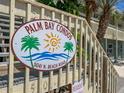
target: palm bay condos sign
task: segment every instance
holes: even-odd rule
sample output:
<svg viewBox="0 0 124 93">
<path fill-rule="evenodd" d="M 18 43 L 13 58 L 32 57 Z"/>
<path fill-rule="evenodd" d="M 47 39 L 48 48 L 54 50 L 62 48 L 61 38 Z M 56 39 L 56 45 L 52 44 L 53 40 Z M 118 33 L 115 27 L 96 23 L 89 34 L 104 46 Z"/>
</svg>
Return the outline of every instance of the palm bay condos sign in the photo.
<svg viewBox="0 0 124 93">
<path fill-rule="evenodd" d="M 75 53 L 76 49 L 76 45 L 75 40 L 73 36 L 69 30 L 63 25 L 57 22 L 49 20 L 45 20 L 37 20 L 26 23 L 19 28 L 14 34 L 12 40 L 12 46 L 13 52 L 15 55 L 22 63 L 31 68 L 39 70 L 52 70 L 57 69 L 67 64 L 73 57 Z"/>
</svg>

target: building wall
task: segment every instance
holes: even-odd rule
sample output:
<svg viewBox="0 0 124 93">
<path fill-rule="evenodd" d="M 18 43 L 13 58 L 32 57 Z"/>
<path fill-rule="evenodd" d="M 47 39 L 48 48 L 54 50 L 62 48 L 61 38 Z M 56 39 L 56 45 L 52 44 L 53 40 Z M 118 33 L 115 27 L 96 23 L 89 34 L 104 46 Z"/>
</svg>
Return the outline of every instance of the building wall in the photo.
<svg viewBox="0 0 124 93">
<path fill-rule="evenodd" d="M 105 40 L 104 38 L 103 43 L 102 45 L 105 50 L 106 52 L 107 50 L 107 55 L 114 61 L 116 58 L 116 45 L 117 47 L 117 51 L 118 49 L 117 56 L 118 60 L 124 60 L 124 55 L 123 57 L 124 52 L 124 48 L 123 50 L 124 45 L 124 41 L 117 41 L 116 43 L 116 40 L 106 39 Z M 117 46 L 116 44 L 117 42 Z"/>
<path fill-rule="evenodd" d="M 105 35 L 105 38 L 109 39 L 116 40 L 116 38 L 121 41 L 124 41 L 124 31 L 121 31 L 111 27 L 108 27 Z M 98 28 L 98 23 L 94 21 L 92 21 L 92 27 L 93 31 L 95 31 L 96 32 Z"/>
</svg>

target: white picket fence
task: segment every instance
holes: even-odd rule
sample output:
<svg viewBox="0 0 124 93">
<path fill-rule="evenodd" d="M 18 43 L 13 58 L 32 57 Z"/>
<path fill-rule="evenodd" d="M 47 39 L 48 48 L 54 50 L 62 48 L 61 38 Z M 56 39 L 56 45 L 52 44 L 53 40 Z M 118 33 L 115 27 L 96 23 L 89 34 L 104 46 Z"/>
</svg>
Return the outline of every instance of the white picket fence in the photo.
<svg viewBox="0 0 124 93">
<path fill-rule="evenodd" d="M 46 93 L 44 92 L 54 93 L 53 90 L 58 89 L 63 86 L 65 86 L 69 84 L 73 84 L 76 81 L 83 79 L 84 93 L 116 93 L 116 89 L 117 79 L 118 75 L 111 62 L 104 51 L 97 39 L 94 32 L 92 30 L 84 18 L 79 17 L 59 10 L 45 5 L 31 0 L 1 0 L 0 3 L 0 41 L 0 57 L 2 61 L 9 62 L 8 69 L 9 67 L 8 73 L 7 75 L 7 65 L 1 66 L 0 67 L 0 68 L 5 67 L 6 69 L 3 70 L 5 73 L 1 73 L 2 72 L 1 68 L 0 74 L 0 83 L 5 81 L 1 77 L 4 77 L 4 74 L 5 74 L 8 79 L 4 87 L 0 87 L 0 93 Z M 61 23 L 67 26 L 72 32 L 77 42 L 77 52 L 74 57 L 72 61 L 67 65 L 66 66 L 55 71 L 44 72 L 40 72 L 36 71 L 37 76 L 33 79 L 30 74 L 31 72 L 29 68 L 25 67 L 23 71 L 19 71 L 16 69 L 14 64 L 18 63 L 18 67 L 23 66 L 17 62 L 15 63 L 15 59 L 13 54 L 11 50 L 11 39 L 16 28 L 17 29 L 23 22 L 37 19 L 35 18 L 46 19 L 50 19 Z M 22 73 L 24 77 L 21 77 L 15 78 L 15 73 Z M 4 36 L 8 34 L 6 33 L 10 34 L 8 36 Z M 14 81 L 18 80 L 18 82 Z M 20 82 L 22 83 L 17 83 Z"/>
</svg>

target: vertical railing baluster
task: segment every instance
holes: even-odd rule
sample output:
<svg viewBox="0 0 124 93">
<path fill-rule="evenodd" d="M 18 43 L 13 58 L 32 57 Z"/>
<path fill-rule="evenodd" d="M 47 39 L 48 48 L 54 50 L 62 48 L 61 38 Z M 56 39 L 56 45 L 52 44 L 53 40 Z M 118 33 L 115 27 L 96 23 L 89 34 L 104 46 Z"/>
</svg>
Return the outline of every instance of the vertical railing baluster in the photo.
<svg viewBox="0 0 124 93">
<path fill-rule="evenodd" d="M 69 84 L 69 76 L 70 72 L 69 74 L 70 70 L 70 63 L 68 63 L 66 67 L 66 84 Z M 71 17 L 69 17 L 68 23 L 68 27 L 71 32 Z"/>
<path fill-rule="evenodd" d="M 109 93 L 111 89 L 110 88 L 111 82 L 110 78 L 111 80 L 111 75 L 110 71 L 111 71 L 110 67 L 110 63 L 106 63 L 108 64 L 107 67 L 108 65 L 108 70 L 107 74 L 108 72 L 108 77 L 106 77 L 110 80 L 107 82 L 109 88 L 108 89 L 108 93 Z"/>
<path fill-rule="evenodd" d="M 84 55 L 84 77 L 83 75 L 84 81 L 84 90 L 86 93 L 87 89 L 87 55 L 88 43 L 87 44 L 88 40 L 88 28 L 87 24 L 84 23 L 85 28 L 83 29 L 85 29 L 84 36 L 84 52 L 85 50 Z"/>
<path fill-rule="evenodd" d="M 113 69 L 111 65 L 112 72 L 111 70 L 111 80 L 112 78 L 111 83 L 111 93 L 113 93 L 113 72 L 114 74 Z"/>
<path fill-rule="evenodd" d="M 117 81 L 118 83 L 117 76 L 117 75 L 115 75 L 115 86 L 117 86 Z M 117 87 L 115 87 L 115 93 L 117 93 Z"/>
<path fill-rule="evenodd" d="M 89 38 L 90 46 L 89 44 L 90 49 L 89 52 L 90 50 L 89 55 L 89 73 L 88 71 L 89 75 L 88 82 L 88 87 L 90 87 L 91 83 L 91 78 L 92 70 L 91 72 L 92 60 L 92 33 L 90 33 L 90 38 L 89 36 L 90 40 Z"/>
<path fill-rule="evenodd" d="M 100 51 L 101 55 L 100 59 L 101 57 L 101 63 L 100 61 L 101 65 L 100 63 L 101 69 L 101 73 L 100 71 L 101 75 L 101 90 L 100 88 L 101 92 L 102 93 L 104 92 L 102 92 L 103 90 L 103 81 L 104 83 L 103 78 L 103 50 L 101 48 L 101 53 Z"/>
<path fill-rule="evenodd" d="M 107 64 L 106 67 L 107 71 L 106 72 L 106 81 L 107 85 L 106 86 L 106 91 L 107 89 L 106 93 L 108 93 L 109 87 L 109 81 L 108 80 L 109 76 L 109 72 L 108 74 L 109 70 L 109 65 L 108 58 L 106 64 Z"/>
<path fill-rule="evenodd" d="M 10 29 L 9 27 L 10 32 L 9 43 L 10 41 L 9 50 L 9 77 L 8 81 L 9 79 L 8 86 L 8 93 L 13 93 L 13 89 L 14 77 L 14 70 L 13 72 L 14 66 L 14 56 L 12 52 L 11 41 L 13 35 L 15 30 L 15 0 L 10 0 L 10 27 L 9 25 Z"/>
<path fill-rule="evenodd" d="M 25 85 L 24 90 L 25 93 L 29 93 L 29 79 L 30 71 L 28 67 L 25 67 L 25 80 L 24 87 Z M 26 21 L 30 21 L 31 17 L 31 4 L 27 3 L 26 10 L 27 8 L 26 13 Z"/>
<path fill-rule="evenodd" d="M 117 88 L 117 84 L 116 75 L 117 73 L 115 71 L 114 80 L 114 93 L 117 93 L 116 88 Z"/>
<path fill-rule="evenodd" d="M 115 71 L 113 71 L 113 91 L 111 92 L 115 93 L 115 88 L 114 90 L 115 86 Z"/>
<path fill-rule="evenodd" d="M 53 85 L 54 86 L 52 82 L 53 82 L 53 71 L 50 71 L 49 82 L 49 92 L 53 89 Z M 55 12 L 52 11 L 52 20 L 56 19 L 55 18 Z"/>
<path fill-rule="evenodd" d="M 118 79 L 117 72 L 115 72 L 114 79 L 114 89 L 115 93 L 117 93 L 117 86 L 118 82 L 116 78 L 117 77 Z"/>
<path fill-rule="evenodd" d="M 114 89 L 115 87 L 115 80 L 114 82 L 115 71 L 113 71 L 113 93 L 115 93 Z"/>
<path fill-rule="evenodd" d="M 100 74 L 99 76 L 100 69 L 99 71 L 100 67 L 100 47 L 98 45 L 97 50 L 97 93 L 99 93 L 99 83 L 100 79 L 99 81 Z"/>
<path fill-rule="evenodd" d="M 84 42 L 84 48 L 85 52 L 84 57 L 84 83 L 86 83 L 87 73 L 87 37 L 88 29 L 87 25 L 85 25 L 85 29 Z"/>
<path fill-rule="evenodd" d="M 112 93 L 116 93 L 117 92 L 116 89 L 117 85 L 116 78 L 116 72 L 114 72 L 114 92 Z"/>
<path fill-rule="evenodd" d="M 74 60 L 74 65 L 73 63 L 74 68 L 73 69 L 73 81 L 77 80 L 76 79 L 76 69 L 77 57 L 77 53 L 75 53 Z M 77 30 L 78 32 L 77 27 L 78 23 L 78 19 L 75 19 L 75 34 L 76 46 L 77 44 Z"/>
<path fill-rule="evenodd" d="M 39 72 L 38 83 L 38 93 L 43 93 L 43 84 L 42 86 L 43 79 L 42 81 L 43 77 L 43 72 Z M 43 19 L 44 17 L 44 8 L 41 8 L 40 15 L 40 19 Z"/>
<path fill-rule="evenodd" d="M 115 82 L 116 70 L 114 70 L 113 73 L 113 93 L 117 93 L 115 92 L 115 88 L 118 86 L 114 84 L 116 83 Z"/>
<path fill-rule="evenodd" d="M 110 68 L 110 81 L 109 79 L 110 83 L 110 87 L 109 85 L 110 93 L 111 93 L 112 89 L 112 71 L 111 62 L 109 68 L 110 66 L 109 70 Z"/>
<path fill-rule="evenodd" d="M 80 80 L 82 76 L 81 77 L 82 73 L 82 60 L 83 62 L 82 58 L 83 54 L 82 55 L 83 48 L 83 44 L 82 46 L 83 42 L 83 31 L 84 33 L 83 28 L 83 21 L 81 21 L 80 28 L 80 48 L 79 52 L 80 56 L 79 54 L 80 58 L 79 67 L 79 78 L 78 79 Z"/>
<path fill-rule="evenodd" d="M 58 87 L 61 87 L 61 83 L 62 77 L 61 79 L 62 73 L 62 68 L 59 69 L 59 70 L 58 83 Z M 61 16 L 60 23 L 63 24 L 64 16 L 62 13 Z"/>
<path fill-rule="evenodd" d="M 110 67 L 110 63 L 108 61 L 107 63 L 108 71 L 106 72 L 108 75 L 109 76 L 105 78 L 107 78 L 107 87 L 108 85 L 107 89 L 108 93 L 109 93 L 111 89 L 110 88 L 111 83 L 110 78 L 111 80 L 111 76 L 110 69 L 111 71 Z M 109 87 L 109 88 L 108 89 L 108 87 Z"/>
<path fill-rule="evenodd" d="M 96 40 L 94 40 L 94 45 L 93 58 L 93 93 L 96 93 Z"/>
<path fill-rule="evenodd" d="M 103 80 L 102 78 L 103 82 L 102 81 L 103 85 L 103 92 L 101 93 L 108 93 L 108 81 L 109 75 L 108 77 L 109 67 L 108 69 L 109 65 L 109 62 L 107 57 L 104 53 L 103 58 Z"/>
<path fill-rule="evenodd" d="M 111 66 L 111 93 L 114 93 L 112 92 L 113 90 L 113 72 L 112 63 Z"/>
</svg>

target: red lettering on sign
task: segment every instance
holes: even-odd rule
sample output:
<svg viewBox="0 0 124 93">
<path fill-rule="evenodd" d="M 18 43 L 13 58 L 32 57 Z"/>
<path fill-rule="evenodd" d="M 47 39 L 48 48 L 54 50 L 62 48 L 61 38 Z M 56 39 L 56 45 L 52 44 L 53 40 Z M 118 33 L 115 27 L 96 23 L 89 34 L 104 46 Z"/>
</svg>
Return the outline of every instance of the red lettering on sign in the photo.
<svg viewBox="0 0 124 93">
<path fill-rule="evenodd" d="M 26 31 L 30 34 L 33 32 L 40 31 L 38 30 L 43 30 L 42 23 L 40 22 L 35 22 L 37 23 L 33 23 L 25 26 Z"/>
<path fill-rule="evenodd" d="M 58 24 L 56 27 L 57 31 L 64 34 L 66 37 L 67 35 L 67 39 L 68 37 L 70 41 L 72 39 L 72 35 L 68 30 L 67 28 L 63 26 Z"/>
<path fill-rule="evenodd" d="M 44 22 L 45 26 L 45 29 L 49 29 L 54 30 L 54 27 L 55 23 L 51 22 Z"/>
</svg>

